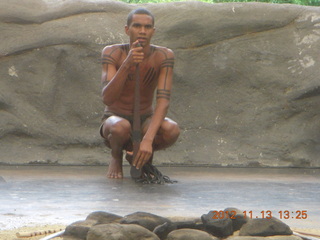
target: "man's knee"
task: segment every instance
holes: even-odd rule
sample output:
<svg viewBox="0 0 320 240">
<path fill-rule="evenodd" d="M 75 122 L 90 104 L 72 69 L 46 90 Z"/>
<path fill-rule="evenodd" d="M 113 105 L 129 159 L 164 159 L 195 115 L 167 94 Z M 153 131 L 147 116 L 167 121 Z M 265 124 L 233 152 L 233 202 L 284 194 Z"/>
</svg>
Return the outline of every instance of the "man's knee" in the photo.
<svg viewBox="0 0 320 240">
<path fill-rule="evenodd" d="M 126 136 L 130 135 L 131 129 L 130 123 L 129 122 L 124 120 L 125 121 L 118 122 L 114 124 L 110 127 L 110 134 L 116 136 Z"/>
<path fill-rule="evenodd" d="M 130 136 L 131 130 L 131 126 L 129 122 L 127 120 L 123 119 L 119 119 L 118 117 L 113 117 L 113 116 L 109 118 L 108 118 L 105 123 L 104 126 L 104 137 L 109 138 L 110 135 L 116 137 L 125 138 L 129 138 Z"/>
<path fill-rule="evenodd" d="M 164 131 L 163 134 L 165 139 L 171 142 L 175 142 L 178 138 L 180 134 L 180 129 L 177 123 L 174 121 L 170 119 L 166 118 L 164 122 L 163 121 L 163 126 L 162 126 Z"/>
<path fill-rule="evenodd" d="M 173 122 L 171 126 L 171 131 L 170 129 L 171 135 L 175 142 L 177 140 L 180 134 L 180 129 L 177 123 L 175 122 Z"/>
</svg>

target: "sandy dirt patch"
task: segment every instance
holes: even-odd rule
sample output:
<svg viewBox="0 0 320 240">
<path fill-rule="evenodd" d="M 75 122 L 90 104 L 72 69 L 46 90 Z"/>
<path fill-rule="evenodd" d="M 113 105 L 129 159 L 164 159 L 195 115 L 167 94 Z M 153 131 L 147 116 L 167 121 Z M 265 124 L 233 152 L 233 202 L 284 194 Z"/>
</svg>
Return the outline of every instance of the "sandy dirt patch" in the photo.
<svg viewBox="0 0 320 240">
<path fill-rule="evenodd" d="M 0 239 L 3 240 L 39 240 L 51 234 L 44 235 L 40 235 L 32 237 L 25 237 L 21 238 L 17 237 L 17 233 L 30 233 L 46 231 L 54 231 L 52 230 L 59 231 L 63 230 L 67 227 L 64 225 L 47 225 L 43 226 L 39 226 L 25 227 L 14 229 L 0 231 Z M 56 240 L 54 239 L 61 239 L 59 240 L 63 239 L 59 237 L 55 238 L 52 239 Z"/>
</svg>

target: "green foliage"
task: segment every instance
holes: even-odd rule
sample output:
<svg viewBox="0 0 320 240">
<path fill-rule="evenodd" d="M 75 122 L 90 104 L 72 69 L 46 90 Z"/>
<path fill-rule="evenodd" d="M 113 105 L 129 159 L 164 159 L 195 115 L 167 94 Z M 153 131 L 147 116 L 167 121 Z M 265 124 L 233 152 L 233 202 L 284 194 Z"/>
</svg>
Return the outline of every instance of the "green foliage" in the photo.
<svg viewBox="0 0 320 240">
<path fill-rule="evenodd" d="M 235 2 L 263 2 L 268 3 L 287 4 L 294 4 L 312 6 L 320 6 L 320 0 L 197 0 L 209 3 L 216 3 Z M 120 0 L 127 3 L 155 3 L 174 2 L 179 2 L 184 0 Z"/>
<path fill-rule="evenodd" d="M 214 3 L 231 2 L 263 2 L 270 3 L 287 4 L 295 4 L 313 6 L 320 6 L 320 1 L 318 0 L 205 0 L 203 1 Z"/>
</svg>

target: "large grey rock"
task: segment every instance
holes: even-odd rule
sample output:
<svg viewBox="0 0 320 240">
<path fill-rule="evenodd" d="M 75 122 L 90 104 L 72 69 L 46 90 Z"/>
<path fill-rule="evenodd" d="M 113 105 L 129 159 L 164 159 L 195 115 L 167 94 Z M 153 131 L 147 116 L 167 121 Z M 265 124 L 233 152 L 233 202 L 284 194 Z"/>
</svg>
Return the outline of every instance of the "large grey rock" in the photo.
<svg viewBox="0 0 320 240">
<path fill-rule="evenodd" d="M 221 215 L 223 216 L 216 216 L 215 211 L 211 211 L 207 214 L 203 214 L 201 217 L 203 223 L 206 231 L 214 236 L 220 237 L 224 237 L 229 236 L 233 234 L 233 225 L 232 221 L 228 215 L 226 214 Z"/>
<path fill-rule="evenodd" d="M 278 219 L 272 217 L 272 218 L 268 219 L 266 218 L 252 219 L 242 226 L 239 233 L 240 236 L 259 236 L 266 237 L 264 236 L 284 235 L 292 235 L 293 233 L 289 226 L 287 225 L 283 222 Z"/>
<path fill-rule="evenodd" d="M 166 218 L 150 213 L 144 212 L 137 212 L 124 216 L 120 223 L 125 224 L 136 224 L 141 226 L 151 231 L 152 231 L 158 226 L 163 224 L 167 222 L 170 223 L 170 220 Z"/>
<path fill-rule="evenodd" d="M 283 235 L 279 235 L 275 236 L 266 237 L 248 236 L 231 236 L 226 239 L 228 240 L 302 240 L 302 238 L 298 236 L 293 235 L 281 236 Z"/>
<path fill-rule="evenodd" d="M 243 166 L 320 167 L 320 125 L 318 120 L 320 115 L 320 56 L 317 51 L 320 47 L 320 9 L 316 7 L 255 3 L 238 3 L 210 4 L 198 2 L 181 2 L 177 3 L 138 5 L 148 8 L 155 14 L 157 32 L 154 38 L 154 44 L 163 45 L 173 49 L 176 57 L 174 73 L 174 89 L 169 116 L 180 124 L 182 132 L 179 142 L 167 151 L 157 153 L 156 163 L 207 164 L 222 166 Z M 0 163 L 106 164 L 108 153 L 98 133 L 103 106 L 100 97 L 100 52 L 105 45 L 127 42 L 124 27 L 127 13 L 137 6 L 114 1 L 100 0 L 67 1 L 31 0 L 1 0 L 0 13 Z"/>
<path fill-rule="evenodd" d="M 217 240 L 219 239 L 213 236 L 212 236 L 206 232 L 200 230 L 192 229 L 178 229 L 180 230 L 175 230 L 169 233 L 167 239 L 165 240 Z"/>
<path fill-rule="evenodd" d="M 146 240 L 159 240 L 159 239 L 155 234 L 144 228 L 138 225 L 130 224 L 129 225 L 123 224 L 100 224 L 102 225 L 97 225 L 91 228 L 87 236 L 87 240 L 129 240 L 133 239 Z"/>
<path fill-rule="evenodd" d="M 114 223 L 118 223 L 121 221 L 122 217 L 123 216 L 121 216 L 114 214 L 102 211 L 96 211 L 91 213 L 87 216 L 86 220 L 93 220 L 97 222 L 97 224 L 103 224 Z"/>
<path fill-rule="evenodd" d="M 170 222 L 166 222 L 161 225 L 157 226 L 153 231 L 159 238 L 159 239 L 164 240 L 166 239 L 169 233 L 177 229 L 177 225 L 174 223 Z"/>
<path fill-rule="evenodd" d="M 64 240 L 65 240 L 79 239 L 86 240 L 88 232 L 92 226 L 93 226 L 98 222 L 94 220 L 86 220 L 84 221 L 78 221 L 71 224 L 66 227 L 64 234 Z"/>
<path fill-rule="evenodd" d="M 177 221 L 171 222 L 171 221 L 163 223 L 162 225 L 158 225 L 153 231 L 161 240 L 165 240 L 169 233 L 177 229 L 189 229 L 204 230 L 205 228 L 202 222 L 197 219 L 193 220 L 185 221 Z"/>
<path fill-rule="evenodd" d="M 233 231 L 238 231 L 244 224 L 248 222 L 248 219 L 245 215 L 244 217 L 243 211 L 239 210 L 241 209 L 233 208 L 227 208 L 223 210 L 225 211 L 223 212 L 228 213 L 230 220 L 231 218 L 233 229 Z"/>
</svg>

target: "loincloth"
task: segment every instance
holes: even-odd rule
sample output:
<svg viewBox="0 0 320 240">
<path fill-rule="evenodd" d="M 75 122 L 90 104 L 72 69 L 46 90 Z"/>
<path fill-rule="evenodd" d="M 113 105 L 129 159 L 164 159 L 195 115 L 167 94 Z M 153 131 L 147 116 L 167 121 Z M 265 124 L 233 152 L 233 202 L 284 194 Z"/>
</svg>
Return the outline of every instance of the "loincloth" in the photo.
<svg viewBox="0 0 320 240">
<path fill-rule="evenodd" d="M 103 115 L 101 120 L 102 122 L 100 126 L 100 134 L 104 139 L 102 132 L 103 125 L 104 123 L 109 117 L 114 116 L 120 117 L 129 121 L 130 125 L 133 126 L 133 115 L 127 115 L 117 114 L 110 111 L 105 111 Z M 150 117 L 153 115 L 150 112 L 149 114 L 145 114 L 140 116 L 141 126 L 142 126 L 145 121 Z"/>
</svg>

